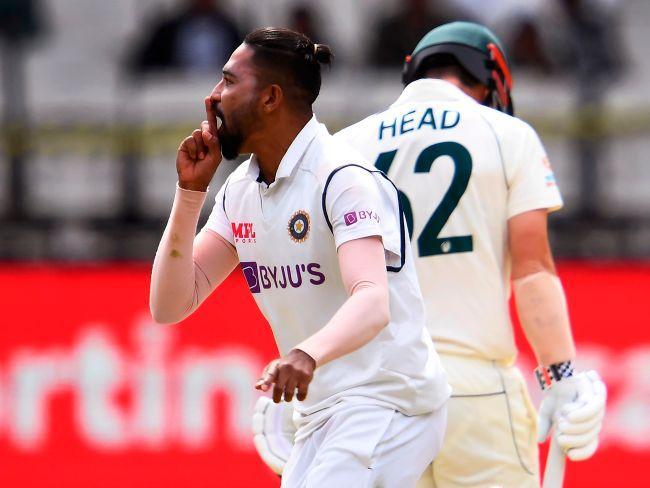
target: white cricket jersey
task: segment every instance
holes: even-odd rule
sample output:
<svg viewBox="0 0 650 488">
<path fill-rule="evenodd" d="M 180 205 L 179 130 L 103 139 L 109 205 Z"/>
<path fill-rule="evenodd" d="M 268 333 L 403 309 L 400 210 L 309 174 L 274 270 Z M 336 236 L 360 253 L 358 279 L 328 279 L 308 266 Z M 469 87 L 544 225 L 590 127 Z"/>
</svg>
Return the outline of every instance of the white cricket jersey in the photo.
<svg viewBox="0 0 650 488">
<path fill-rule="evenodd" d="M 369 236 L 381 236 L 386 254 L 390 300 L 391 322 L 373 340 L 359 349 L 316 369 L 305 402 L 295 402 L 297 411 L 306 416 L 344 400 L 389 406 L 411 416 L 436 410 L 448 398 L 450 391 L 424 322 L 424 308 L 410 251 L 405 223 L 401 216 L 397 191 L 392 183 L 350 147 L 334 140 L 325 127 L 312 118 L 294 140 L 281 161 L 274 182 L 267 186 L 261 179 L 255 156 L 242 164 L 231 174 L 217 195 L 215 205 L 206 227 L 218 233 L 235 246 L 249 287 L 259 307 L 271 325 L 280 353 L 284 354 L 325 325 L 348 298 L 339 271 L 337 247 L 348 241 Z"/>
<path fill-rule="evenodd" d="M 427 314 L 427 325 L 439 352 L 476 356 L 503 361 L 513 361 L 516 353 L 508 306 L 510 290 L 510 261 L 507 237 L 507 222 L 510 217 L 535 209 L 559 209 L 563 204 L 547 156 L 535 131 L 523 121 L 479 104 L 455 86 L 442 80 L 424 79 L 410 83 L 392 106 L 338 133 L 334 138 L 348 142 L 389 176 L 405 195 L 404 208 L 412 230 L 411 241 Z"/>
</svg>

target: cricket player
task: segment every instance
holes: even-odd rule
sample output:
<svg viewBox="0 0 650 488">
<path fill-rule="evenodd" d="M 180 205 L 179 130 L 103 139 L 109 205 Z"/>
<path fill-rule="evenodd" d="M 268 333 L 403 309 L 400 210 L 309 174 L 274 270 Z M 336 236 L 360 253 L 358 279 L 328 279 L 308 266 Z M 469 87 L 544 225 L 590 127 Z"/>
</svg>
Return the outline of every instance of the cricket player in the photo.
<svg viewBox="0 0 650 488">
<path fill-rule="evenodd" d="M 306 36 L 286 29 L 265 28 L 250 33 L 224 66 L 223 77 L 206 100 L 207 120 L 180 144 L 177 157 L 178 184 L 171 215 L 153 264 L 150 301 L 153 317 L 160 323 L 176 322 L 190 315 L 239 263 L 255 300 L 271 325 L 281 356 L 266 367 L 255 388 L 271 392 L 275 402 L 292 401 L 295 394 L 295 441 L 281 484 L 287 487 L 353 487 L 390 486 L 413 487 L 441 447 L 446 421 L 446 403 L 451 392 L 425 326 L 424 310 L 397 189 L 390 180 L 345 143 L 335 140 L 313 116 L 312 107 L 321 87 L 321 64 L 329 64 L 332 54 L 327 46 L 313 43 Z M 199 214 L 210 182 L 223 156 L 231 159 L 244 152 L 253 155 L 230 175 L 218 194 L 207 224 L 195 237 Z"/>
<path fill-rule="evenodd" d="M 571 460 L 588 459 L 596 450 L 605 408 L 606 388 L 595 371 L 576 372 L 572 364 L 575 353 L 563 288 L 557 276 L 547 236 L 547 213 L 561 208 L 562 201 L 546 154 L 535 131 L 526 123 L 512 116 L 511 77 L 507 59 L 499 41 L 487 28 L 473 23 L 455 22 L 438 27 L 426 35 L 405 62 L 403 74 L 404 91 L 390 107 L 338 133 L 335 138 L 349 142 L 391 178 L 400 189 L 426 309 L 428 327 L 452 385 L 448 426 L 443 448 L 421 480 L 418 487 L 539 487 L 538 441 L 545 441 L 553 423 L 559 444 Z M 258 452 L 273 469 L 280 473 L 292 432 L 285 411 L 260 400 L 255 416 Z M 520 322 L 540 364 L 535 373 L 544 394 L 538 421 L 521 374 L 513 364 L 517 353 L 507 307 L 512 281 Z"/>
</svg>

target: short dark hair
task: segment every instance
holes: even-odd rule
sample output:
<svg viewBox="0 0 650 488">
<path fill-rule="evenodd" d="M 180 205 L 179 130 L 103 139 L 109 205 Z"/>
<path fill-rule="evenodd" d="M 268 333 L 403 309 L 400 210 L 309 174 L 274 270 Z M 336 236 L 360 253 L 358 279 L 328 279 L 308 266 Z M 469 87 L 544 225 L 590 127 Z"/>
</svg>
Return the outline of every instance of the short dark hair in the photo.
<svg viewBox="0 0 650 488">
<path fill-rule="evenodd" d="M 475 77 L 459 63 L 453 55 L 445 53 L 440 53 L 431 56 L 424 60 L 416 75 L 416 79 L 425 77 L 426 76 L 440 78 L 449 74 L 455 76 L 465 85 L 471 88 L 483 83 Z"/>
<path fill-rule="evenodd" d="M 251 32 L 245 38 L 244 43 L 254 50 L 253 61 L 262 71 L 262 77 L 269 83 L 274 83 L 280 85 L 289 100 L 311 107 L 320 92 L 321 82 L 321 65 L 330 65 L 333 57 L 330 47 L 324 44 L 316 44 L 304 34 L 285 28 L 266 27 Z"/>
</svg>

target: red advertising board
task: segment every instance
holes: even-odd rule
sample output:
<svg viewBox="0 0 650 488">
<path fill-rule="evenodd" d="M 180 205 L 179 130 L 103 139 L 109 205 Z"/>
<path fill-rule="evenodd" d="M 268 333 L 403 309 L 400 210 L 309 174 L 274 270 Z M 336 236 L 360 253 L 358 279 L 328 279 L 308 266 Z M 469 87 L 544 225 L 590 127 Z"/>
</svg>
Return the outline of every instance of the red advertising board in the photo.
<svg viewBox="0 0 650 488">
<path fill-rule="evenodd" d="M 280 481 L 256 458 L 250 430 L 251 407 L 258 396 L 252 386 L 265 363 L 277 354 L 270 330 L 257 310 L 240 273 L 234 273 L 197 313 L 176 327 L 155 325 L 147 312 L 149 269 L 146 265 L 83 266 L 0 266 L 0 292 L 3 316 L 0 332 L 0 487 L 277 487 Z M 608 410 L 600 450 L 591 460 L 567 465 L 567 487 L 650 487 L 643 468 L 650 463 L 650 265 L 562 263 L 559 270 L 566 287 L 579 354 L 579 367 L 597 367 L 609 386 Z M 526 370 L 534 364 L 525 346 L 520 361 Z"/>
</svg>

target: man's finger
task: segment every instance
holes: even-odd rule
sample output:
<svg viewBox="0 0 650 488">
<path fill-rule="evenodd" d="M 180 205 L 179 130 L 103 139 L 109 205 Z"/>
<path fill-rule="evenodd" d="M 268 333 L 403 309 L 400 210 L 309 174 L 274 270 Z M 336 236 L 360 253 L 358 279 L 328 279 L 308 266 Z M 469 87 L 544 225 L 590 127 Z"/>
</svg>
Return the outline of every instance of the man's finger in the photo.
<svg viewBox="0 0 650 488">
<path fill-rule="evenodd" d="M 276 375 L 277 375 L 277 360 L 274 360 L 266 366 L 261 377 L 258 380 L 255 385 L 256 389 L 266 392 L 273 383 Z"/>
<path fill-rule="evenodd" d="M 309 381 L 305 380 L 304 380 L 300 382 L 299 382 L 297 386 L 298 391 L 296 397 L 299 401 L 303 401 L 306 399 L 308 391 Z"/>
<path fill-rule="evenodd" d="M 202 132 L 210 132 L 210 125 L 207 120 L 203 120 L 205 121 L 202 121 L 200 127 Z"/>
<path fill-rule="evenodd" d="M 187 136 L 183 142 L 182 146 L 184 146 L 186 151 L 189 155 L 191 159 L 196 159 L 196 154 L 197 152 L 196 147 L 196 143 L 193 137 L 191 136 Z"/>
<path fill-rule="evenodd" d="M 205 105 L 206 109 L 207 121 L 209 125 L 210 133 L 214 136 L 216 136 L 218 127 L 217 128 L 217 123 L 216 114 L 213 107 L 212 100 L 209 96 L 205 98 Z"/>
<path fill-rule="evenodd" d="M 216 160 L 220 160 L 221 156 L 221 148 L 220 143 L 218 137 L 211 134 L 208 130 L 201 131 L 202 139 L 208 150 L 213 156 Z"/>
<path fill-rule="evenodd" d="M 218 139 L 218 134 L 211 132 L 210 124 L 204 120 L 201 124 L 202 137 L 203 141 L 210 150 L 216 150 L 220 151 L 221 150 Z"/>
<path fill-rule="evenodd" d="M 220 142 L 218 138 L 218 126 L 216 116 L 210 98 L 206 97 L 206 113 L 209 120 L 206 120 L 201 123 L 202 139 L 215 160 L 220 160 L 221 156 L 221 149 Z"/>
<path fill-rule="evenodd" d="M 273 383 L 274 379 L 275 378 L 267 373 L 264 373 L 262 377 L 257 381 L 255 385 L 255 389 L 256 389 L 266 392 Z"/>
<path fill-rule="evenodd" d="M 276 379 L 275 384 L 273 390 L 273 401 L 276 403 L 280 403 L 282 399 L 283 391 L 284 393 L 284 388 L 286 384 L 287 379 L 281 372 Z"/>
<path fill-rule="evenodd" d="M 265 369 L 265 372 L 274 377 L 278 375 L 278 360 L 275 360 L 270 363 L 269 363 Z"/>
<path fill-rule="evenodd" d="M 197 154 L 199 159 L 203 159 L 207 153 L 208 149 L 206 145 L 203 140 L 202 133 L 200 129 L 193 130 L 192 136 L 195 142 L 197 149 Z"/>
<path fill-rule="evenodd" d="M 287 402 L 291 402 L 293 399 L 297 384 L 297 380 L 294 378 L 289 378 L 284 389 L 284 400 Z"/>
</svg>

